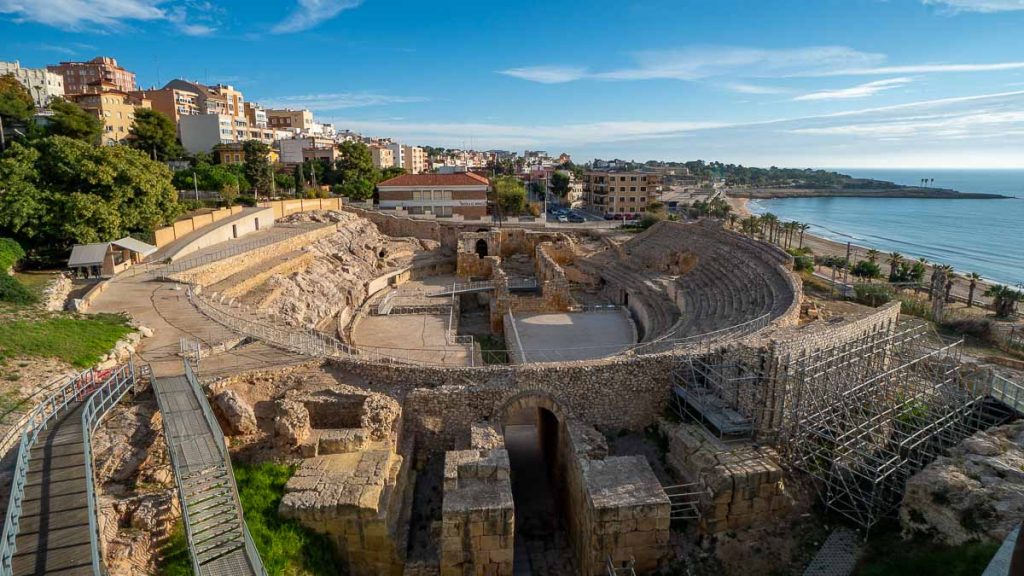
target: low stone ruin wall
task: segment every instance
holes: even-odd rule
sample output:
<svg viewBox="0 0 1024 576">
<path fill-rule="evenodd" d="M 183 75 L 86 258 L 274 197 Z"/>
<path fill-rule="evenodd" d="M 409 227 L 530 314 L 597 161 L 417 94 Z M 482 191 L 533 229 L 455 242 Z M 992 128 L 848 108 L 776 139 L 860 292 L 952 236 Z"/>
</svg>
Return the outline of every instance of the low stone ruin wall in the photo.
<svg viewBox="0 0 1024 576">
<path fill-rule="evenodd" d="M 499 443 L 489 442 L 485 445 L 472 441 L 470 449 L 447 452 L 445 456 L 442 514 L 441 553 L 440 576 L 484 575 L 513 576 L 515 520 L 513 498 L 511 489 L 509 455 L 498 435 Z"/>
<path fill-rule="evenodd" d="M 580 573 L 589 576 L 606 576 L 608 560 L 616 567 L 633 561 L 637 573 L 648 573 L 656 569 L 668 553 L 670 501 L 644 456 L 609 457 L 607 444 L 603 436 L 584 424 L 570 420 L 560 425 L 560 455 L 567 509 L 569 537 Z"/>
<path fill-rule="evenodd" d="M 710 533 L 767 525 L 788 514 L 793 506 L 793 500 L 786 490 L 778 456 L 773 449 L 745 443 L 727 445 L 710 435 L 701 427 L 688 424 L 672 424 L 663 420 L 659 423 L 661 432 L 668 440 L 667 464 L 676 475 L 688 482 L 696 482 L 708 490 L 708 495 L 701 503 L 701 528 Z"/>
</svg>

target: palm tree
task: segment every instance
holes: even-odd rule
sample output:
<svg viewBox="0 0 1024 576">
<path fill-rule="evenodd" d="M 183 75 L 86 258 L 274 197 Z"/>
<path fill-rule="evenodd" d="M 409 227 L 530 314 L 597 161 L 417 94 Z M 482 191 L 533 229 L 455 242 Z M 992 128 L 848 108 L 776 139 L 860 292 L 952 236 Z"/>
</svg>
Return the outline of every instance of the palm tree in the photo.
<svg viewBox="0 0 1024 576">
<path fill-rule="evenodd" d="M 982 278 L 977 272 L 971 272 L 966 275 L 966 278 L 969 282 L 969 290 L 967 306 L 969 309 L 973 304 L 975 291 L 979 280 Z"/>
<path fill-rule="evenodd" d="M 1008 318 L 1012 316 L 1017 302 L 1024 301 L 1024 292 L 1019 292 L 1007 286 L 999 285 L 992 285 L 986 290 L 985 295 L 993 298 L 993 308 L 998 318 Z"/>
<path fill-rule="evenodd" d="M 738 215 L 734 213 L 730 212 L 731 213 L 728 213 L 727 217 L 729 224 L 729 228 L 734 230 L 736 222 L 738 219 Z"/>
<path fill-rule="evenodd" d="M 896 280 L 899 271 L 899 267 L 902 263 L 904 259 L 903 255 L 896 251 L 889 253 L 886 261 L 890 268 L 889 280 L 892 282 Z"/>
<path fill-rule="evenodd" d="M 944 288 L 944 294 L 945 302 L 950 303 L 952 302 L 951 292 L 954 285 L 954 280 L 956 276 L 955 272 L 952 266 L 946 265 L 942 267 L 944 273 L 945 271 L 946 281 Z"/>
<path fill-rule="evenodd" d="M 773 214 L 769 212 L 769 213 L 764 214 L 761 218 L 762 223 L 766 225 L 767 229 L 768 242 L 774 242 L 774 233 L 775 227 L 778 222 L 778 217 Z"/>
<path fill-rule="evenodd" d="M 867 256 L 867 260 L 872 263 L 877 263 L 881 256 L 880 250 L 873 249 L 869 249 L 866 254 Z"/>
<path fill-rule="evenodd" d="M 800 223 L 798 226 L 800 234 L 799 240 L 799 244 L 798 248 L 802 248 L 804 235 L 805 231 L 809 229 L 811 225 L 804 223 Z"/>
</svg>

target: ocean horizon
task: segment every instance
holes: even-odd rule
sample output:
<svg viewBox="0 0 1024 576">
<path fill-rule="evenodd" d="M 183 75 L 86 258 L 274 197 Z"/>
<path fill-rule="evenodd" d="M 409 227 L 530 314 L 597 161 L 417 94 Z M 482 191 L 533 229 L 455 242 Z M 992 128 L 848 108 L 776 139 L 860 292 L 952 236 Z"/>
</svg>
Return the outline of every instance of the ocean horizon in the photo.
<svg viewBox="0 0 1024 576">
<path fill-rule="evenodd" d="M 933 262 L 951 265 L 960 273 L 977 272 L 987 280 L 1010 285 L 1024 284 L 1024 170 L 849 169 L 835 168 L 836 171 L 856 177 L 891 181 L 899 184 L 919 185 L 922 178 L 929 178 L 929 186 L 967 192 L 1000 194 L 1015 197 L 1010 199 L 833 198 L 793 198 L 749 201 L 749 209 L 756 214 L 770 212 L 784 220 L 796 220 L 810 225 L 809 233 L 840 242 L 847 242 L 885 252 L 897 251 L 911 258 L 924 257 Z"/>
</svg>

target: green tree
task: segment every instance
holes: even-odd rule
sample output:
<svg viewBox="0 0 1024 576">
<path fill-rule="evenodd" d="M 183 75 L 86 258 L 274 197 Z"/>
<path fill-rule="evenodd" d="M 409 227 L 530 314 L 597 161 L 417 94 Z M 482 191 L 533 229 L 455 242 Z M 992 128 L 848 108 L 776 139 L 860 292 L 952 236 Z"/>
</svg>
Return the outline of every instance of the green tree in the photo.
<svg viewBox="0 0 1024 576">
<path fill-rule="evenodd" d="M 34 102 L 30 93 L 17 79 L 11 72 L 0 77 L 0 115 L 5 123 L 15 122 L 22 124 L 28 121 L 35 112 Z"/>
<path fill-rule="evenodd" d="M 381 181 L 387 180 L 404 174 L 407 172 L 404 168 L 395 166 L 391 166 L 382 170 L 380 175 Z"/>
<path fill-rule="evenodd" d="M 0 235 L 11 236 L 30 249 L 62 251 L 74 244 L 116 239 L 134 232 L 150 231 L 174 218 L 181 210 L 168 168 L 164 164 L 152 161 L 141 152 L 123 146 L 97 147 L 82 141 L 62 136 L 49 136 L 34 142 L 32 147 L 15 144 L 0 160 Z"/>
<path fill-rule="evenodd" d="M 992 307 L 998 318 L 1007 318 L 1012 317 L 1015 312 L 1016 303 L 1019 301 L 1024 301 L 1024 292 L 1017 291 L 1007 286 L 1001 285 L 992 285 L 986 290 L 985 295 L 993 298 L 993 302 Z"/>
<path fill-rule="evenodd" d="M 373 164 L 372 155 L 368 146 L 359 142 L 348 141 L 342 143 L 339 147 L 339 157 L 335 164 L 334 168 L 337 173 L 337 182 L 345 186 L 352 182 L 351 187 L 345 187 L 347 197 L 349 193 L 363 195 L 367 192 L 364 182 L 370 185 L 370 195 L 365 198 L 372 196 L 372 188 L 382 177 Z M 320 183 L 335 183 L 326 180 Z"/>
<path fill-rule="evenodd" d="M 103 129 L 103 125 L 100 120 L 77 105 L 73 103 L 58 99 L 51 103 L 50 108 L 53 113 L 46 127 L 46 134 L 50 136 L 63 136 L 94 144 L 100 144 Z"/>
<path fill-rule="evenodd" d="M 248 140 L 243 144 L 244 160 L 244 175 L 252 186 L 255 194 L 264 193 L 268 195 L 272 187 L 273 173 L 269 158 L 270 146 L 256 140 Z"/>
<path fill-rule="evenodd" d="M 294 190 L 295 186 L 295 179 L 292 174 L 284 173 L 275 173 L 274 177 L 276 189 L 279 194 Z"/>
<path fill-rule="evenodd" d="M 237 185 L 232 183 L 224 185 L 219 192 L 221 199 L 226 207 L 231 207 L 239 196 L 239 189 Z"/>
<path fill-rule="evenodd" d="M 136 110 L 134 120 L 130 131 L 131 139 L 129 145 L 134 148 L 142 151 L 157 160 L 166 160 L 180 158 L 183 153 L 183 149 L 177 140 L 176 130 L 174 122 L 164 114 L 151 109 L 142 108 Z"/>
<path fill-rule="evenodd" d="M 851 269 L 851 273 L 855 276 L 860 278 L 871 279 L 881 277 L 881 269 L 877 263 L 867 260 L 861 260 Z"/>
<path fill-rule="evenodd" d="M 517 215 L 521 213 L 526 204 L 526 196 L 525 189 L 521 181 L 513 176 L 502 176 L 495 179 L 492 184 L 494 192 L 494 200 L 499 208 L 501 217 Z"/>
<path fill-rule="evenodd" d="M 176 171 L 173 176 L 173 185 L 180 190 L 189 190 L 196 186 L 201 190 L 219 192 L 225 186 L 229 184 L 235 185 L 243 192 L 249 190 L 251 186 L 244 174 L 244 167 L 240 165 L 211 164 L 204 162 L 198 162 L 190 169 Z M 195 183 L 193 179 L 195 174 Z"/>
<path fill-rule="evenodd" d="M 365 201 L 373 197 L 374 189 L 374 184 L 368 180 L 362 178 L 350 179 L 340 186 L 341 194 L 354 201 Z"/>
</svg>

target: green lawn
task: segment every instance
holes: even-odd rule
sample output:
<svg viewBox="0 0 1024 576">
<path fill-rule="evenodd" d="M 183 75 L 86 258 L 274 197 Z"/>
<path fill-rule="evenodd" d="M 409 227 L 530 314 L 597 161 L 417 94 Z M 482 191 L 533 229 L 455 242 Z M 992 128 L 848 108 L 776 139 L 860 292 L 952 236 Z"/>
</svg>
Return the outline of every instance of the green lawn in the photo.
<svg viewBox="0 0 1024 576">
<path fill-rule="evenodd" d="M 13 320 L 0 323 L 0 358 L 17 356 L 56 357 L 78 367 L 85 368 L 98 362 L 100 357 L 110 350 L 119 339 L 131 331 L 123 317 L 116 315 L 95 315 L 86 317 L 56 316 L 27 320 Z"/>
<path fill-rule="evenodd" d="M 246 522 L 268 573 L 273 576 L 335 575 L 343 572 L 336 566 L 333 554 L 333 545 L 328 538 L 305 528 L 294 521 L 281 518 L 276 512 L 284 492 L 284 486 L 293 473 L 292 467 L 268 462 L 254 465 L 235 463 L 234 469 Z M 191 573 L 190 562 L 183 530 L 179 525 L 164 550 L 160 573 L 169 576 L 184 576 Z"/>
</svg>

